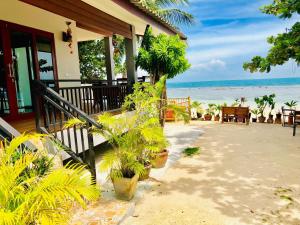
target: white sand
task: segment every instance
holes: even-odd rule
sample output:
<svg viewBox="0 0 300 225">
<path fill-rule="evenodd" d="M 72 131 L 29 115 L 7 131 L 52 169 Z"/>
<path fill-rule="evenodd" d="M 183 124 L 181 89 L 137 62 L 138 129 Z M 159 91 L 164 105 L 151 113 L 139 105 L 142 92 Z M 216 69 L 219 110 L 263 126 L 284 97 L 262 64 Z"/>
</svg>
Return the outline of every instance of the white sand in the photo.
<svg viewBox="0 0 300 225">
<path fill-rule="evenodd" d="M 235 224 L 239 225 L 246 224 L 300 224 L 300 127 L 298 136 L 292 137 L 292 128 L 284 128 L 279 125 L 259 124 L 250 124 L 249 126 L 232 124 L 220 124 L 201 122 L 195 122 L 205 132 L 194 145 L 201 147 L 201 153 L 191 158 L 183 157 L 172 166 L 165 174 L 162 182 L 158 182 L 138 201 L 134 215 L 126 220 L 123 224 L 130 225 L 171 225 L 224 224 L 228 225 Z"/>
</svg>

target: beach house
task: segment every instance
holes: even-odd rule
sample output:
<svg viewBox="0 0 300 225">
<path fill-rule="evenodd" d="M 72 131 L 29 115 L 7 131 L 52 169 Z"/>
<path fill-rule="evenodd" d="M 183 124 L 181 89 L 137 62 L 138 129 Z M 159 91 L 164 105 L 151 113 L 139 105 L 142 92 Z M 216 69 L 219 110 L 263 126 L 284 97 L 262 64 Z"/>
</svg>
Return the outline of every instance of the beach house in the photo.
<svg viewBox="0 0 300 225">
<path fill-rule="evenodd" d="M 137 47 L 137 36 L 142 36 L 147 26 L 150 25 L 155 33 L 177 34 L 184 40 L 185 36 L 157 15 L 133 0 L 2 0 L 0 4 L 0 102 L 1 136 L 12 136 L 12 126 L 21 132 L 37 129 L 40 132 L 52 134 L 53 138 L 70 151 L 69 155 L 77 160 L 89 162 L 89 166 L 93 169 L 94 165 L 93 147 L 95 143 L 95 138 L 87 134 L 88 127 L 82 128 L 64 129 L 64 124 L 69 118 L 79 117 L 90 125 L 98 126 L 93 119 L 94 114 L 118 109 L 133 83 L 144 80 L 137 76 L 135 62 L 135 58 Z M 81 75 L 79 65 L 78 42 L 98 39 L 105 39 L 106 80 L 92 82 L 83 84 L 80 79 Z M 114 70 L 113 53 L 113 46 L 112 35 L 119 35 L 125 37 L 127 79 L 115 80 Z"/>
</svg>

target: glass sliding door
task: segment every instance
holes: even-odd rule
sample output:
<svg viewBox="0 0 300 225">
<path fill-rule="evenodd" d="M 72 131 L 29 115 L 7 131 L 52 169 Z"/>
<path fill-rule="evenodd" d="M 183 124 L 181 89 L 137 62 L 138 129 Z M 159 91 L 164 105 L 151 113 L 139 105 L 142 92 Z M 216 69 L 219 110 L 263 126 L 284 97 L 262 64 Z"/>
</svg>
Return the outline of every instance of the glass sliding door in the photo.
<svg viewBox="0 0 300 225">
<path fill-rule="evenodd" d="M 12 64 L 13 76 L 16 94 L 17 100 L 17 107 L 18 113 L 29 113 L 33 112 L 32 98 L 31 93 L 31 81 L 35 78 L 34 73 L 32 53 L 32 38 L 31 34 L 18 31 L 11 31 L 11 44 L 12 60 Z"/>
<path fill-rule="evenodd" d="M 0 21 L 0 116 L 5 118 L 7 121 L 16 120 L 20 120 L 34 117 L 34 112 L 32 88 L 31 85 L 33 80 L 37 79 L 46 80 L 53 80 L 57 79 L 55 64 L 54 45 L 54 35 L 50 33 L 22 26 L 3 21 Z"/>
</svg>

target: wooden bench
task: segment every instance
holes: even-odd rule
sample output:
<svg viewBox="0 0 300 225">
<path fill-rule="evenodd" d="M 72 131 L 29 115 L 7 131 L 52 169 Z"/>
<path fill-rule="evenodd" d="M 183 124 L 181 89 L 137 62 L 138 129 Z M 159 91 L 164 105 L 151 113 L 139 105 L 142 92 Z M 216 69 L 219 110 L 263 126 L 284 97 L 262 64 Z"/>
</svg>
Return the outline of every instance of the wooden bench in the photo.
<svg viewBox="0 0 300 225">
<path fill-rule="evenodd" d="M 222 107 L 222 123 L 227 122 L 239 122 L 246 123 L 248 126 L 250 118 L 249 117 L 249 111 L 250 113 L 249 107 Z"/>
</svg>

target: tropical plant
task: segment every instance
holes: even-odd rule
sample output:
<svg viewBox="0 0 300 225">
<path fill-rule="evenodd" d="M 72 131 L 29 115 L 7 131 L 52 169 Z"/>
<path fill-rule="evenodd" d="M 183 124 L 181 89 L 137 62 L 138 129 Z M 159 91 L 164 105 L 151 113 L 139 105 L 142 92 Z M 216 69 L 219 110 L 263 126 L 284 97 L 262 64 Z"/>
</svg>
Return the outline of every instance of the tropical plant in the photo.
<svg viewBox="0 0 300 225">
<path fill-rule="evenodd" d="M 289 109 L 292 109 L 296 107 L 297 105 L 297 101 L 292 100 L 289 102 L 284 103 L 285 105 L 289 107 Z"/>
<path fill-rule="evenodd" d="M 86 207 L 86 200 L 94 200 L 98 198 L 99 192 L 83 166 L 77 165 L 70 165 L 54 170 L 51 168 L 41 169 L 41 159 L 45 162 L 50 162 L 44 159 L 46 153 L 43 147 L 43 138 L 39 135 L 22 135 L 0 145 L 0 224 L 6 225 L 11 224 L 25 225 L 30 224 L 49 225 L 64 224 L 68 224 L 70 218 L 73 205 L 77 203 L 83 207 Z M 34 142 L 38 147 L 37 151 L 33 152 L 20 147 L 23 144 L 29 141 Z"/>
<path fill-rule="evenodd" d="M 270 95 L 266 95 L 259 97 L 257 97 L 254 99 L 256 104 L 257 104 L 258 114 L 259 115 L 262 117 L 264 117 L 264 112 L 266 108 L 268 105 L 272 105 L 274 101 L 275 95 L 276 94 L 272 94 Z"/>
<path fill-rule="evenodd" d="M 186 0 L 140 0 L 139 2 L 145 7 L 149 9 L 153 12 L 167 21 L 171 24 L 175 26 L 180 25 L 190 25 L 194 23 L 195 21 L 193 15 L 182 10 L 178 8 L 182 6 L 183 5 L 188 5 L 190 1 Z"/>
<path fill-rule="evenodd" d="M 195 108 L 197 112 L 197 113 L 201 113 L 201 115 L 204 111 L 203 106 L 202 108 L 202 103 L 197 101 L 193 101 L 191 105 L 191 108 Z"/>
<path fill-rule="evenodd" d="M 209 115 L 215 115 L 215 104 L 211 104 L 213 103 L 209 104 L 208 103 L 208 108 L 206 110 L 206 114 Z"/>
<path fill-rule="evenodd" d="M 249 62 L 243 64 L 244 70 L 249 70 L 251 73 L 259 71 L 260 72 L 270 72 L 272 66 L 282 65 L 292 59 L 299 65 L 300 61 L 300 26 L 300 22 L 296 22 L 290 29 L 286 29 L 285 33 L 278 34 L 277 36 L 272 36 L 267 39 L 269 44 L 273 45 L 265 58 L 260 56 L 256 56 Z M 273 0 L 272 4 L 262 7 L 262 12 L 268 14 L 274 15 L 282 19 L 289 19 L 294 15 L 296 16 L 300 14 L 300 4 L 299 0 Z"/>
<path fill-rule="evenodd" d="M 256 119 L 259 114 L 259 110 L 258 109 L 254 109 L 250 111 L 252 112 L 251 113 L 256 116 L 255 117 Z"/>
<path fill-rule="evenodd" d="M 234 107 L 236 107 L 240 105 L 240 103 L 241 103 L 239 98 L 236 98 L 232 104 L 231 106 Z"/>
<path fill-rule="evenodd" d="M 214 111 L 217 116 L 219 116 L 222 110 L 223 105 L 221 104 L 214 104 L 213 109 L 214 107 Z"/>
<path fill-rule="evenodd" d="M 187 45 L 180 39 L 178 35 L 174 36 L 169 36 L 164 34 L 160 34 L 156 37 L 152 34 L 152 30 L 150 27 L 145 33 L 142 46 L 139 50 L 139 53 L 136 62 L 139 67 L 144 70 L 147 71 L 150 76 L 151 83 L 154 84 L 159 81 L 161 77 L 166 76 L 167 79 L 173 78 L 179 74 L 187 70 L 190 66 L 186 57 L 186 51 Z M 161 94 L 161 101 L 158 106 L 160 110 L 160 122 L 162 126 L 164 125 L 165 111 L 160 109 L 165 108 L 166 104 L 167 95 L 166 90 L 166 79 L 163 84 L 163 90 Z"/>
</svg>

